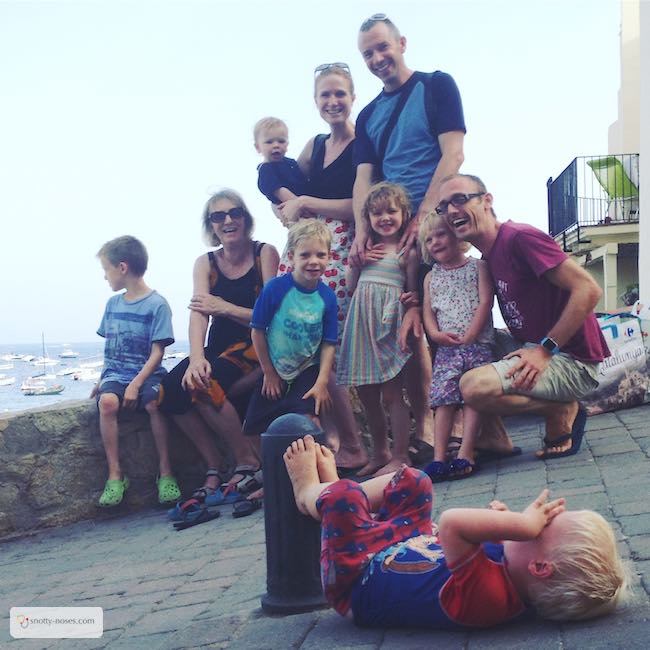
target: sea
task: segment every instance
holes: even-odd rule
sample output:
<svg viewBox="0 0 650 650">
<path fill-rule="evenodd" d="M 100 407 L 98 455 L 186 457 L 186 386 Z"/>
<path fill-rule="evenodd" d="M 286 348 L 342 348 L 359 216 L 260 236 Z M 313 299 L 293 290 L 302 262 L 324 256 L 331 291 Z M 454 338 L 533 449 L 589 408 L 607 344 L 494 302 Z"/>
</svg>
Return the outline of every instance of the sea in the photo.
<svg viewBox="0 0 650 650">
<path fill-rule="evenodd" d="M 0 413 L 17 412 L 38 407 L 49 406 L 66 401 L 88 399 L 96 379 L 89 377 L 93 371 L 100 371 L 103 360 L 103 340 L 99 339 L 92 343 L 47 343 L 44 355 L 42 343 L 0 345 L 0 384 L 6 379 L 14 378 L 14 383 L 7 385 L 0 385 Z M 29 378 L 43 373 L 47 375 L 46 382 L 48 386 L 54 384 L 64 387 L 60 394 L 26 396 L 21 389 L 23 382 Z M 180 341 L 166 349 L 163 364 L 168 370 L 174 367 L 189 351 L 189 343 Z M 78 352 L 78 357 L 68 358 L 58 356 L 65 351 Z M 46 365 L 36 363 L 36 359 L 44 356 L 51 361 Z M 24 360 L 25 356 L 35 357 L 32 361 Z"/>
</svg>

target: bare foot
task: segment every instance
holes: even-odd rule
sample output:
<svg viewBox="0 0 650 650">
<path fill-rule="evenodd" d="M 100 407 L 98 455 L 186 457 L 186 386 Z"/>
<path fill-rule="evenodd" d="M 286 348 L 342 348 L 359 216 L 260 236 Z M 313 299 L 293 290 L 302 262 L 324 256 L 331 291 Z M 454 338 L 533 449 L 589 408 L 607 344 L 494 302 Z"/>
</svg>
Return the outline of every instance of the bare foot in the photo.
<svg viewBox="0 0 650 650">
<path fill-rule="evenodd" d="M 372 455 L 368 462 L 368 463 L 357 472 L 357 476 L 368 476 L 373 475 L 391 461 L 391 454 L 387 453 L 386 455 L 382 454 L 376 456 Z"/>
<path fill-rule="evenodd" d="M 249 500 L 262 500 L 264 496 L 264 488 L 262 487 L 250 493 L 246 498 Z"/>
<path fill-rule="evenodd" d="M 335 456 L 329 448 L 323 445 L 316 445 L 315 450 L 317 469 L 321 484 L 322 483 L 333 482 L 339 479 L 337 471 Z"/>
<path fill-rule="evenodd" d="M 288 447 L 283 457 L 292 486 L 297 507 L 300 512 L 306 515 L 310 514 L 305 501 L 305 491 L 314 484 L 320 484 L 316 460 L 315 444 L 313 436 L 307 435 L 295 441 Z"/>
<path fill-rule="evenodd" d="M 337 467 L 344 469 L 355 469 L 365 465 L 369 462 L 368 455 L 365 447 L 361 444 L 355 446 L 341 445 L 339 446 L 338 450 L 335 450 Z"/>
<path fill-rule="evenodd" d="M 398 457 L 394 457 L 392 460 L 380 468 L 375 472 L 373 476 L 376 477 L 395 472 L 400 469 L 403 465 L 410 466 L 411 465 L 410 460 Z"/>
</svg>

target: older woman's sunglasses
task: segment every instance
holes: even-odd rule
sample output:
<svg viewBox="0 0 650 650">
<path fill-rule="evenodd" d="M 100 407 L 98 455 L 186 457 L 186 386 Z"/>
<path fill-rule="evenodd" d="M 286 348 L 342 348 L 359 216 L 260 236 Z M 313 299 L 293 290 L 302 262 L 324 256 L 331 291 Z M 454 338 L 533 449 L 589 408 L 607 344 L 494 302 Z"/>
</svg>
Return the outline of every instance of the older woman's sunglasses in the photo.
<svg viewBox="0 0 650 650">
<path fill-rule="evenodd" d="M 220 224 L 224 222 L 226 218 L 226 216 L 230 216 L 231 219 L 240 219 L 246 216 L 246 210 L 241 207 L 234 207 L 227 211 L 215 211 L 209 214 L 209 218 L 211 222 L 216 224 Z"/>
</svg>

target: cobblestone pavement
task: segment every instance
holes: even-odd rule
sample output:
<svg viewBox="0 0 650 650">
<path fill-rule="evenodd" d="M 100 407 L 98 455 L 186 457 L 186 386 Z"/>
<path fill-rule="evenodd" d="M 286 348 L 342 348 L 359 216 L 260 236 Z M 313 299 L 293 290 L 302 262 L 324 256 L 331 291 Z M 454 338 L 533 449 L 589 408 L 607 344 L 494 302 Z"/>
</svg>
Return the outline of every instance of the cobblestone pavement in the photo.
<svg viewBox="0 0 650 650">
<path fill-rule="evenodd" d="M 269 617 L 260 609 L 260 597 L 266 590 L 264 523 L 262 510 L 244 519 L 233 519 L 226 507 L 219 519 L 179 532 L 174 531 L 161 511 L 84 522 L 0 543 L 0 648 L 59 648 L 162 649 L 191 648 L 284 649 L 342 649 L 481 648 L 522 648 L 534 644 L 537 649 L 647 648 L 650 629 L 650 405 L 589 418 L 583 450 L 575 457 L 539 462 L 531 456 L 541 437 L 540 421 L 528 419 L 509 420 L 508 427 L 524 452 L 521 457 L 484 465 L 474 478 L 436 486 L 436 513 L 451 506 L 480 506 L 497 497 L 514 509 L 522 508 L 546 485 L 555 495 L 567 497 L 569 507 L 599 510 L 615 527 L 623 554 L 631 560 L 636 574 L 636 601 L 615 615 L 591 622 L 564 624 L 540 622 L 458 633 L 405 630 L 361 629 L 327 609 L 288 617 Z M 104 612 L 104 634 L 100 639 L 74 640 L 12 639 L 9 633 L 9 609 L 13 606 L 100 606 Z"/>
</svg>

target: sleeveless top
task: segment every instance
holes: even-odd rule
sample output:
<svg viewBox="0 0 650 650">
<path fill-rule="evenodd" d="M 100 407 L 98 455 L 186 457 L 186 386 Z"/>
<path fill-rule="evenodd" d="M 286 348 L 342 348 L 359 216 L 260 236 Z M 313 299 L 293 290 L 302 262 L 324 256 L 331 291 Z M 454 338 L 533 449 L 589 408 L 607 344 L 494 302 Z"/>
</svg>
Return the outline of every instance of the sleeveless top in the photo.
<svg viewBox="0 0 650 650">
<path fill-rule="evenodd" d="M 431 307 L 435 314 L 440 331 L 450 331 L 462 336 L 466 332 L 479 305 L 479 277 L 478 260 L 473 257 L 466 257 L 467 262 L 460 267 L 451 269 L 445 269 L 439 264 L 434 264 L 431 270 L 431 277 L 429 289 Z M 494 340 L 494 331 L 491 313 L 482 330 L 476 338 L 476 343 L 492 344 Z"/>
<path fill-rule="evenodd" d="M 353 161 L 354 140 L 350 142 L 341 154 L 326 167 L 323 166 L 324 162 L 326 140 L 331 136 L 328 134 L 315 135 L 311 159 L 310 172 L 307 182 L 307 195 L 326 199 L 334 199 L 351 198 L 356 174 L 356 168 Z"/>
<path fill-rule="evenodd" d="M 260 255 L 264 242 L 253 241 L 254 251 L 254 263 L 244 275 L 235 279 L 230 279 L 220 272 L 217 260 L 216 251 L 209 252 L 210 274 L 209 278 L 210 294 L 223 299 L 228 302 L 241 307 L 252 309 L 263 284 Z M 224 316 L 213 316 L 209 330 L 207 348 L 213 354 L 218 355 L 235 343 L 251 341 L 250 327 L 236 322 Z"/>
</svg>

